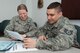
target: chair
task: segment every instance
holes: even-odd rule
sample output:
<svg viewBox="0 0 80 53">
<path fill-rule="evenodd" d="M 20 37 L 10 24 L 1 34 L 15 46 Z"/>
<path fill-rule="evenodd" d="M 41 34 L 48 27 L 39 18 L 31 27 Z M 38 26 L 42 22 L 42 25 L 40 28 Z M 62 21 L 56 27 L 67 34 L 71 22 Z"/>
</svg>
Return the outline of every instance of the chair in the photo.
<svg viewBox="0 0 80 53">
<path fill-rule="evenodd" d="M 74 25 L 77 30 L 77 41 L 80 45 L 80 26 L 76 25 Z"/>
<path fill-rule="evenodd" d="M 0 25 L 0 36 L 3 36 L 4 34 L 4 30 L 7 25 L 8 24 L 10 20 L 5 20 L 1 22 Z"/>
</svg>

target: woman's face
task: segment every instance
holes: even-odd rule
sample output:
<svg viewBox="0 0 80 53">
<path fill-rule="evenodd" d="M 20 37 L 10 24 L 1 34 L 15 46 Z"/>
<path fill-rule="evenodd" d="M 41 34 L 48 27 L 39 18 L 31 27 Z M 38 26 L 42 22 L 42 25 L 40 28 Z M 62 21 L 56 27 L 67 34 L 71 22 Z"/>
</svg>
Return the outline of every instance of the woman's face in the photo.
<svg viewBox="0 0 80 53">
<path fill-rule="evenodd" d="M 22 9 L 18 11 L 18 13 L 20 17 L 21 20 L 26 20 L 28 17 L 28 12 L 24 9 Z"/>
</svg>

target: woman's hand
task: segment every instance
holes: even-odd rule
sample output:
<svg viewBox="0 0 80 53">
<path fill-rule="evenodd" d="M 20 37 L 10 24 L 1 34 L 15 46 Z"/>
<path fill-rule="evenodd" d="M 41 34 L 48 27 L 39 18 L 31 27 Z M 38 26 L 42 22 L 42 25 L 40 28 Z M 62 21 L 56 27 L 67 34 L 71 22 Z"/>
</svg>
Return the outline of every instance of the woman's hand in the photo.
<svg viewBox="0 0 80 53">
<path fill-rule="evenodd" d="M 26 34 L 20 35 L 23 37 L 23 40 L 26 36 Z"/>
<path fill-rule="evenodd" d="M 37 38 L 40 40 L 44 40 L 48 39 L 44 36 L 42 35 Z"/>
<path fill-rule="evenodd" d="M 10 37 L 11 40 L 16 40 L 16 38 L 14 37 Z"/>
</svg>

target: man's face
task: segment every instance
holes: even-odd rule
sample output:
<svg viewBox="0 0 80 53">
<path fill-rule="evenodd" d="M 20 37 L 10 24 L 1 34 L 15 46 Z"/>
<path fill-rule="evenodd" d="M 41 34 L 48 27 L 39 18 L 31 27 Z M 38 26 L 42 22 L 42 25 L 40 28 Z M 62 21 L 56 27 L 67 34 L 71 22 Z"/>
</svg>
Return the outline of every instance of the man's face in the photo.
<svg viewBox="0 0 80 53">
<path fill-rule="evenodd" d="M 19 10 L 18 13 L 20 17 L 21 20 L 26 20 L 28 16 L 28 12 L 26 10 L 22 9 L 23 10 Z"/>
<path fill-rule="evenodd" d="M 57 11 L 59 10 L 53 9 L 47 9 L 47 14 L 48 22 L 51 24 L 55 23 L 60 17 L 61 15 L 62 17 L 62 12 Z"/>
</svg>

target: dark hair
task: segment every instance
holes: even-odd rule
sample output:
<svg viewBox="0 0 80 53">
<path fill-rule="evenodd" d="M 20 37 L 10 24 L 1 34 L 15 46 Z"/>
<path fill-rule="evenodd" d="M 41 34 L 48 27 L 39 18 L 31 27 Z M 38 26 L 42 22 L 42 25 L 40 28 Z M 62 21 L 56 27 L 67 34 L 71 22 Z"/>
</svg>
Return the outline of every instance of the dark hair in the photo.
<svg viewBox="0 0 80 53">
<path fill-rule="evenodd" d="M 58 2 L 54 2 L 50 4 L 47 8 L 48 9 L 59 9 L 57 10 L 62 11 L 61 4 Z"/>
<path fill-rule="evenodd" d="M 21 10 L 22 9 L 26 10 L 28 12 L 27 8 L 25 4 L 21 4 L 17 7 L 17 11 Z"/>
</svg>

